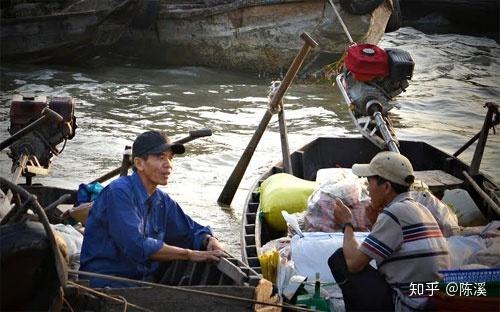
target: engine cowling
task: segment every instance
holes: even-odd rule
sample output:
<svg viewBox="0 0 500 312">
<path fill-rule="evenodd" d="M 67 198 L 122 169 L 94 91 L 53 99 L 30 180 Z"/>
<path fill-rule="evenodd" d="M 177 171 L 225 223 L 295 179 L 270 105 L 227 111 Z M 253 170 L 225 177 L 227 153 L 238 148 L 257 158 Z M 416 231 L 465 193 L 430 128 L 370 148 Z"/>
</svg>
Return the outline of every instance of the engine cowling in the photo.
<svg viewBox="0 0 500 312">
<path fill-rule="evenodd" d="M 393 48 L 387 49 L 383 49 L 374 45 L 365 44 L 363 45 L 354 45 L 349 48 L 345 62 L 346 72 L 346 90 L 354 105 L 355 113 L 359 116 L 371 116 L 373 112 L 371 104 L 375 102 L 379 103 L 383 114 L 387 113 L 393 106 L 390 102 L 393 98 L 406 90 L 412 77 L 414 68 L 414 62 L 409 53 L 403 50 Z"/>
<path fill-rule="evenodd" d="M 77 126 L 74 114 L 75 103 L 72 97 L 53 97 L 49 99 L 45 96 L 28 97 L 17 95 L 13 97 L 10 106 L 10 124 L 9 133 L 12 135 L 35 121 L 42 116 L 43 109 L 47 107 L 51 109 L 63 117 L 63 122 L 59 123 L 49 119 L 33 131 L 28 133 L 10 145 L 11 157 L 15 166 L 20 158 L 23 154 L 36 158 L 37 162 L 44 168 L 49 168 L 51 158 L 61 152 L 57 149 L 57 145 L 64 141 L 74 137 Z"/>
</svg>

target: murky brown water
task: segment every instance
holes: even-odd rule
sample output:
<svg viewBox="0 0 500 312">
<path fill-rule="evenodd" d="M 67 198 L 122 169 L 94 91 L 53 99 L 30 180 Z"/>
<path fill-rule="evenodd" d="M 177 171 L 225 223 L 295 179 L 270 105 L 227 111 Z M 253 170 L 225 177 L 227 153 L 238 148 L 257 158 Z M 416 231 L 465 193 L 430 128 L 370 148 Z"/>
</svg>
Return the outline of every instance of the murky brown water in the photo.
<svg viewBox="0 0 500 312">
<path fill-rule="evenodd" d="M 224 72 L 203 68 L 141 69 L 125 65 L 119 67 L 77 68 L 18 66 L 1 66 L 0 141 L 8 137 L 8 99 L 15 93 L 44 93 L 50 95 L 69 95 L 77 99 L 76 115 L 79 127 L 75 138 L 69 142 L 61 156 L 54 160 L 52 175 L 34 180 L 45 184 L 76 188 L 80 182 L 88 182 L 119 165 L 124 145 L 130 145 L 137 134 L 147 129 L 164 129 L 176 138 L 182 138 L 190 130 L 207 127 L 213 129 L 214 135 L 188 144 L 188 152 L 175 160 L 173 177 L 166 189 L 188 213 L 201 223 L 211 225 L 233 254 L 239 255 L 240 222 L 243 205 L 248 190 L 261 173 L 281 158 L 278 124 L 275 116 L 263 137 L 230 208 L 219 208 L 216 201 L 227 179 L 250 139 L 265 110 L 270 79 L 260 79 L 255 76 Z M 402 109 L 394 110 L 393 117 L 400 138 L 423 140 L 452 154 L 481 128 L 486 110 L 481 106 L 488 101 L 500 102 L 500 46 L 491 39 L 453 35 L 427 35 L 409 28 L 404 28 L 395 33 L 387 34 L 381 43 L 382 47 L 399 47 L 410 52 L 416 63 L 414 77 L 407 91 L 397 99 Z M 286 112 L 291 150 L 296 149 L 318 136 L 348 136 L 357 135 L 337 90 L 329 85 L 309 85 L 293 84 L 285 99 Z M 481 169 L 500 181 L 499 155 L 500 149 L 500 134 L 490 136 Z M 0 175 L 9 176 L 11 163 L 4 150 L 0 154 Z M 460 157 L 469 163 L 473 152 L 471 148 Z"/>
</svg>

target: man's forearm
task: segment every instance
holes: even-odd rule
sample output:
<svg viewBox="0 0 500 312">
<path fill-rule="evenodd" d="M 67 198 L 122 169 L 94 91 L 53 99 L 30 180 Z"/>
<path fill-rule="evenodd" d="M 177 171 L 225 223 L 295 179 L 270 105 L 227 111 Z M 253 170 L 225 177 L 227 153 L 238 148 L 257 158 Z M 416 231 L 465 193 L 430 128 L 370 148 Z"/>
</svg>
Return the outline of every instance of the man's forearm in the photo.
<svg viewBox="0 0 500 312">
<path fill-rule="evenodd" d="M 190 259 L 190 255 L 193 251 L 191 250 L 178 247 L 165 244 L 163 244 L 163 246 L 157 252 L 150 256 L 150 260 L 157 261 L 162 261 L 183 260 L 188 260 Z"/>
<path fill-rule="evenodd" d="M 354 232 L 352 227 L 349 226 L 345 228 L 343 242 L 343 252 L 347 263 L 349 268 L 349 260 L 354 258 L 356 254 L 358 247 L 358 243 L 354 235 Z"/>
<path fill-rule="evenodd" d="M 358 249 L 359 245 L 355 237 L 353 228 L 349 226 L 345 228 L 344 234 L 343 245 L 343 251 L 347 266 L 349 272 L 355 273 L 361 271 L 367 265 L 370 260 L 370 258 Z"/>
</svg>

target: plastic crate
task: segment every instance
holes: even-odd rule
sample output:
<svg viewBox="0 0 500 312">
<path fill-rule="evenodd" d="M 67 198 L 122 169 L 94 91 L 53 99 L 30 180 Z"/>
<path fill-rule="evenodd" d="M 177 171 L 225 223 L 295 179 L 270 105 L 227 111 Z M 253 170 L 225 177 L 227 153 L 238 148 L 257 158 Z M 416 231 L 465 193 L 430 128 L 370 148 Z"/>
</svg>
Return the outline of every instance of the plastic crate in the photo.
<svg viewBox="0 0 500 312">
<path fill-rule="evenodd" d="M 464 282 L 474 283 L 487 282 L 500 282 L 500 268 L 495 268 L 491 269 L 479 269 L 457 270 L 448 270 L 438 271 L 442 274 L 443 278 L 442 282 L 447 283 L 453 282 L 457 283 Z"/>
</svg>

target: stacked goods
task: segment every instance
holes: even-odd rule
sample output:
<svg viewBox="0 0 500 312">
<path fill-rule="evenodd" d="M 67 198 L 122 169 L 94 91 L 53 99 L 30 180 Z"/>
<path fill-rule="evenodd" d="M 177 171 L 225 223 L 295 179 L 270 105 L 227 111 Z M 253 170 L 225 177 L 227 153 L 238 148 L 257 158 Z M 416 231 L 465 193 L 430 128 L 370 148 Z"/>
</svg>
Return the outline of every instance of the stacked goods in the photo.
<svg viewBox="0 0 500 312">
<path fill-rule="evenodd" d="M 370 199 L 368 195 L 366 183 L 366 178 L 358 178 L 349 170 L 333 168 L 326 171 L 318 172 L 317 179 L 321 179 L 321 186 L 313 192 L 308 202 L 308 207 L 304 219 L 305 231 L 312 232 L 316 231 L 323 232 L 340 232 L 341 228 L 337 224 L 333 214 L 333 207 L 336 198 L 341 199 L 346 205 L 350 207 L 353 215 L 353 223 L 355 231 L 363 232 L 368 231 L 371 227 L 371 223 L 368 219 L 367 214 L 367 210 L 370 206 Z M 328 178 L 324 173 L 329 173 Z"/>
<path fill-rule="evenodd" d="M 289 174 L 283 173 L 273 175 L 265 180 L 260 187 L 260 209 L 268 225 L 275 231 L 286 231 L 286 223 L 281 213 L 282 210 L 292 213 L 304 211 L 307 207 L 307 202 L 308 198 L 317 186 L 316 182 L 309 181 L 301 179 Z"/>
<path fill-rule="evenodd" d="M 279 260 L 279 253 L 277 249 L 273 249 L 268 251 L 267 251 L 258 257 L 262 269 L 262 273 L 263 277 L 264 278 L 276 284 L 276 280 Z"/>
</svg>

